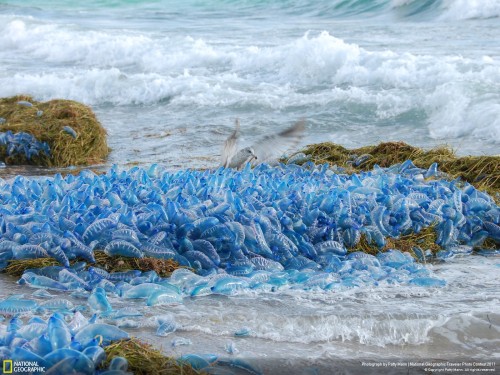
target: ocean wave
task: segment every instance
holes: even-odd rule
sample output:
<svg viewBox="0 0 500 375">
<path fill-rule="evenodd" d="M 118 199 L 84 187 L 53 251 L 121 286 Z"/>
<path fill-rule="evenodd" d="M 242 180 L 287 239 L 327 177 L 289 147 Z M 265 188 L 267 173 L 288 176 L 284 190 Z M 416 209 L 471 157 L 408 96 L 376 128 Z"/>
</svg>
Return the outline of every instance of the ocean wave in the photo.
<svg viewBox="0 0 500 375">
<path fill-rule="evenodd" d="M 212 77 L 219 82 L 246 84 L 293 85 L 301 92 L 310 88 L 309 93 L 324 90 L 353 87 L 377 87 L 383 89 L 433 88 L 448 82 L 468 80 L 489 83 L 497 82 L 500 75 L 500 62 L 486 56 L 477 61 L 452 55 L 442 57 L 394 52 L 390 50 L 371 51 L 333 36 L 326 31 L 317 33 L 308 32 L 303 36 L 283 44 L 269 45 L 231 45 L 185 36 L 155 38 L 151 35 L 106 31 L 89 31 L 53 25 L 41 25 L 16 19 L 0 28 L 0 56 L 10 59 L 17 58 L 24 60 L 42 61 L 59 74 L 62 69 L 66 69 L 62 76 L 88 75 L 94 69 L 106 71 L 114 68 L 127 75 L 144 76 L 144 82 L 150 81 L 154 83 L 161 77 L 171 77 L 178 78 L 189 77 L 193 80 Z"/>
<path fill-rule="evenodd" d="M 302 0 L 266 0 L 262 1 L 242 0 L 214 0 L 203 2 L 189 1 L 175 4 L 168 0 L 122 2 L 94 0 L 83 3 L 77 3 L 67 0 L 55 1 L 20 1 L 12 0 L 4 8 L 18 9 L 21 14 L 27 10 L 36 13 L 42 9 L 56 9 L 60 11 L 76 11 L 85 13 L 89 12 L 93 13 L 108 9 L 119 10 L 125 15 L 132 14 L 136 17 L 155 18 L 159 15 L 186 15 L 211 17 L 225 15 L 232 17 L 252 17 L 256 14 L 280 14 L 290 16 L 299 16 L 342 19 L 382 17 L 392 20 L 406 19 L 415 20 L 459 21 L 470 19 L 500 18 L 500 5 L 498 0 L 336 0 L 332 1 Z"/>
<path fill-rule="evenodd" d="M 497 18 L 500 17 L 500 1 L 496 0 L 443 0 L 442 8 L 443 10 L 442 14 L 440 14 L 439 19 L 444 20 L 456 20 L 479 19 Z"/>
<path fill-rule="evenodd" d="M 42 63 L 44 69 L 26 69 L 0 74 L 0 95 L 7 96 L 22 93 L 30 93 L 43 100 L 59 97 L 69 98 L 94 105 L 106 104 L 123 105 L 164 103 L 176 108 L 202 107 L 239 109 L 284 110 L 307 108 L 310 113 L 335 113 L 335 108 L 358 106 L 358 110 L 370 121 L 394 119 L 412 112 L 424 113 L 430 136 L 435 139 L 457 138 L 467 136 L 493 143 L 500 139 L 500 95 L 497 87 L 500 77 L 500 61 L 488 56 L 473 59 L 454 55 L 439 56 L 396 52 L 389 50 L 369 50 L 354 43 L 349 43 L 326 32 L 309 32 L 301 37 L 277 44 L 251 45 L 234 45 L 182 35 L 167 37 L 144 33 L 104 31 L 88 31 L 72 26 L 41 24 L 35 20 L 17 18 L 0 26 L 0 56 L 6 61 L 18 59 L 28 66 L 31 60 Z"/>
<path fill-rule="evenodd" d="M 496 18 L 500 17 L 500 3 L 496 0 L 351 0 L 323 1 L 319 2 L 310 0 L 297 2 L 285 2 L 282 9 L 288 12 L 319 16 L 319 17 L 346 18 L 386 17 L 392 20 L 404 19 L 419 20 L 457 20 Z M 270 1 L 259 4 L 271 5 L 274 1 Z"/>
<path fill-rule="evenodd" d="M 336 0 L 332 1 L 302 0 L 298 1 L 294 0 L 281 1 L 277 0 L 257 1 L 245 0 L 207 1 L 202 5 L 197 4 L 195 11 L 220 13 L 228 9 L 242 16 L 247 16 L 252 13 L 268 11 L 283 13 L 287 15 L 306 16 L 325 18 L 356 18 L 385 17 L 392 20 L 404 19 L 419 20 L 458 20 L 496 18 L 500 16 L 498 0 Z M 157 7 L 162 7 L 166 2 L 159 2 Z M 189 1 L 185 6 L 194 6 Z"/>
</svg>

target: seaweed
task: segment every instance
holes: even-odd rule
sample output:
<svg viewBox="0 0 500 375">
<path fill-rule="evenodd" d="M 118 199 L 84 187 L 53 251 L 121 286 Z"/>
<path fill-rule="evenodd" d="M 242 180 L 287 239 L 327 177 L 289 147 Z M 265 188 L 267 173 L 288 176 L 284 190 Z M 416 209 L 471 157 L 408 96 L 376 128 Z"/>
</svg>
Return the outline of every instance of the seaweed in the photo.
<svg viewBox="0 0 500 375">
<path fill-rule="evenodd" d="M 21 276 L 26 269 L 41 268 L 51 266 L 60 266 L 60 263 L 56 259 L 49 257 L 45 258 L 27 259 L 18 259 L 10 260 L 7 266 L 4 270 L 8 275 L 13 276 Z"/>
<path fill-rule="evenodd" d="M 87 267 L 93 265 L 104 269 L 109 272 L 119 272 L 129 270 L 139 270 L 144 272 L 153 270 L 161 277 L 169 277 L 173 271 L 179 267 L 178 263 L 171 259 L 161 259 L 145 257 L 146 258 L 130 258 L 118 256 L 109 256 L 102 251 L 95 251 L 94 255 L 96 260 L 95 264 L 87 264 Z M 58 261 L 53 258 L 24 259 L 10 260 L 4 272 L 12 276 L 21 276 L 26 269 L 47 267 L 52 266 L 61 265 Z M 83 259 L 77 259 L 70 261 L 71 265 Z"/>
<path fill-rule="evenodd" d="M 174 358 L 165 356 L 160 350 L 155 349 L 149 344 L 143 342 L 136 338 L 127 339 L 116 341 L 104 347 L 107 357 L 106 361 L 101 365 L 104 369 L 108 367 L 110 362 L 113 357 L 119 356 L 127 359 L 128 363 L 128 371 L 136 375 L 148 375 L 152 374 L 163 375 L 176 375 L 180 374 L 189 375 L 195 375 L 200 373 L 187 364 L 180 363 Z"/>
<path fill-rule="evenodd" d="M 427 150 L 409 145 L 403 142 L 384 142 L 377 145 L 367 146 L 354 149 L 348 149 L 330 142 L 308 145 L 302 152 L 309 156 L 314 163 L 319 164 L 328 163 L 345 168 L 346 173 L 355 173 L 372 170 L 375 165 L 382 167 L 388 167 L 411 159 L 415 166 L 426 169 L 434 163 L 438 163 L 440 171 L 446 173 L 451 180 L 459 178 L 464 181 L 468 182 L 477 188 L 488 192 L 496 201 L 500 203 L 500 156 L 469 156 L 459 157 L 449 146 L 440 146 Z M 366 160 L 358 165 L 353 161 L 362 155 L 366 155 Z"/>
<path fill-rule="evenodd" d="M 411 232 L 396 238 L 392 237 L 386 237 L 386 243 L 384 247 L 379 248 L 374 244 L 368 242 L 366 236 L 362 234 L 359 242 L 353 247 L 347 250 L 349 253 L 359 251 L 376 256 L 379 252 L 385 252 L 391 249 L 397 249 L 403 252 L 409 252 L 414 258 L 418 260 L 417 256 L 414 252 L 413 247 L 417 246 L 424 250 L 430 250 L 434 254 L 443 249 L 436 243 L 437 237 L 437 233 L 435 229 L 435 225 L 432 225 L 424 228 L 419 233 Z"/>
<path fill-rule="evenodd" d="M 51 167 L 61 167 L 98 164 L 105 160 L 110 151 L 106 141 L 107 132 L 99 122 L 90 107 L 75 101 L 58 99 L 42 102 L 35 101 L 31 96 L 22 95 L 5 98 L 0 98 L 0 116 L 6 120 L 0 127 L 0 132 L 12 131 L 14 133 L 24 132 L 32 135 L 42 142 L 47 142 L 50 148 L 50 157 L 42 154 L 28 159 L 25 155 L 19 154 L 8 156 L 6 152 L 6 147 L 0 147 L 0 160 L 4 160 L 6 164 L 27 164 Z M 16 104 L 21 101 L 27 101 L 32 103 L 32 107 Z M 64 128 L 69 127 L 75 131 L 76 139 Z"/>
<path fill-rule="evenodd" d="M 317 165 L 327 163 L 343 168 L 346 174 L 358 173 L 372 170 L 374 166 L 387 167 L 410 160 L 418 167 L 427 169 L 434 163 L 438 163 L 440 171 L 446 174 L 443 178 L 454 180 L 458 178 L 471 184 L 477 188 L 490 194 L 498 205 L 500 201 L 500 156 L 470 156 L 458 157 L 450 147 L 441 146 L 426 150 L 401 142 L 386 142 L 376 145 L 366 146 L 354 149 L 348 149 L 340 145 L 328 142 L 307 146 L 302 152 L 310 156 L 310 160 Z M 430 250 L 434 254 L 441 250 L 440 246 L 436 244 L 437 234 L 434 226 L 430 226 L 417 233 L 413 232 L 396 238 L 386 237 L 386 244 L 381 250 L 373 244 L 368 243 L 363 234 L 358 244 L 348 251 L 362 251 L 373 255 L 394 248 L 408 252 L 416 257 L 412 247 L 417 246 L 425 250 Z M 482 248 L 496 248 L 493 239 L 483 244 Z M 355 160 L 362 157 L 363 161 L 356 166 Z"/>
<path fill-rule="evenodd" d="M 119 256 L 110 256 L 101 251 L 95 251 L 94 254 L 96 261 L 95 265 L 99 266 L 109 272 L 117 272 L 129 270 L 139 270 L 144 272 L 153 270 L 161 277 L 169 277 L 173 271 L 179 267 L 178 263 L 171 259 L 161 259 L 149 257 L 139 258 L 135 258 Z"/>
</svg>

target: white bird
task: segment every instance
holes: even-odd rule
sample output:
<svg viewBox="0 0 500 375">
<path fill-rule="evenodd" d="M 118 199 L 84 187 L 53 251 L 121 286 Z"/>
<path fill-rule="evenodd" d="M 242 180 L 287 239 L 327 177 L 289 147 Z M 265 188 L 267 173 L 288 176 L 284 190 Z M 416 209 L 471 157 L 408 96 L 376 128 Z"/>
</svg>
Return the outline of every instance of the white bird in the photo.
<svg viewBox="0 0 500 375">
<path fill-rule="evenodd" d="M 277 134 L 265 136 L 252 146 L 237 151 L 240 134 L 240 124 L 237 118 L 235 122 L 236 127 L 232 134 L 226 140 L 223 148 L 221 166 L 228 168 L 235 168 L 239 170 L 243 168 L 248 163 L 256 164 L 270 161 L 280 157 L 285 151 L 299 143 L 303 135 L 305 128 L 305 120 L 301 120 L 297 122 L 291 127 Z"/>
</svg>

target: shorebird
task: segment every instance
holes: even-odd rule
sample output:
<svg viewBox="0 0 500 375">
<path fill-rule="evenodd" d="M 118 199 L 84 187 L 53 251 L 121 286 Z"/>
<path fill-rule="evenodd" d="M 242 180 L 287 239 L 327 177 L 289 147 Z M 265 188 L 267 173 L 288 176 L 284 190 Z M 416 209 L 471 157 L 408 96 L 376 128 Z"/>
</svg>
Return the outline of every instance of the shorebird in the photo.
<svg viewBox="0 0 500 375">
<path fill-rule="evenodd" d="M 228 137 L 224 143 L 221 164 L 223 167 L 241 169 L 248 163 L 257 164 L 276 160 L 285 151 L 299 143 L 303 135 L 305 128 L 305 120 L 300 120 L 291 127 L 279 133 L 266 136 L 262 138 L 252 146 L 237 151 L 240 135 L 240 124 L 239 119 L 235 119 L 235 129 L 232 134 Z"/>
</svg>

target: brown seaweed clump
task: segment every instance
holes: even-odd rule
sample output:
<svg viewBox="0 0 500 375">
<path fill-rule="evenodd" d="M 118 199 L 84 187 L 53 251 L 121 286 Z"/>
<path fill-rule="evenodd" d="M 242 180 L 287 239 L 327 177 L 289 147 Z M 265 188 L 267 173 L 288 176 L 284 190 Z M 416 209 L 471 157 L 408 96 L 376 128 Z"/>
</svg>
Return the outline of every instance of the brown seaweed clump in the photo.
<svg viewBox="0 0 500 375">
<path fill-rule="evenodd" d="M 447 174 L 451 180 L 459 178 L 470 183 L 479 189 L 487 192 L 498 201 L 500 192 L 500 156 L 470 156 L 458 157 L 450 147 L 442 146 L 426 150 L 401 142 L 384 142 L 377 145 L 367 146 L 354 149 L 347 149 L 342 146 L 330 142 L 308 145 L 303 151 L 306 155 L 310 155 L 312 161 L 317 164 L 330 163 L 346 169 L 346 173 L 354 173 L 371 170 L 376 165 L 383 167 L 389 167 L 395 164 L 410 160 L 418 167 L 427 169 L 434 163 L 438 163 L 439 170 Z M 355 160 L 359 157 L 365 160 L 356 166 Z"/>
<path fill-rule="evenodd" d="M 154 270 L 160 277 L 169 277 L 174 270 L 180 267 L 178 263 L 171 259 L 143 258 L 132 258 L 117 256 L 109 256 L 102 251 L 96 251 L 94 254 L 96 261 L 94 264 L 89 264 L 88 266 L 93 265 L 102 268 L 111 273 L 132 270 L 139 270 L 143 272 Z M 21 276 L 26 269 L 39 268 L 50 266 L 58 266 L 62 265 L 55 258 L 47 257 L 48 258 L 26 259 L 10 260 L 4 271 L 11 276 Z M 75 259 L 69 263 L 73 264 L 82 259 Z"/>
<path fill-rule="evenodd" d="M 106 140 L 107 133 L 97 119 L 90 107 L 75 101 L 58 99 L 42 102 L 35 101 L 32 97 L 25 95 L 19 95 L 14 97 L 0 98 L 0 116 L 6 120 L 0 126 L 0 132 L 10 131 L 14 133 L 24 132 L 32 135 L 42 142 L 47 142 L 50 148 L 50 157 L 42 153 L 28 160 L 26 156 L 19 154 L 8 156 L 5 146 L 0 146 L 0 160 L 4 160 L 6 164 L 27 164 L 51 167 L 61 167 L 98 164 L 104 161 L 110 152 Z M 76 132 L 76 138 L 64 130 L 65 126 L 71 127 Z M 27 101 L 33 106 L 26 106 L 17 103 Z"/>
<path fill-rule="evenodd" d="M 9 275 L 18 277 L 22 275 L 24 271 L 28 269 L 41 268 L 51 266 L 59 266 L 61 265 L 56 259 L 49 257 L 45 258 L 25 259 L 11 260 L 3 271 Z"/>
<path fill-rule="evenodd" d="M 169 277 L 173 271 L 179 267 L 178 263 L 171 259 L 161 259 L 149 257 L 140 258 L 136 258 L 117 256 L 110 256 L 102 251 L 95 251 L 94 254 L 96 261 L 95 265 L 99 266 L 109 272 L 118 272 L 130 270 L 139 270 L 144 272 L 153 270 L 161 277 Z"/>
<path fill-rule="evenodd" d="M 380 252 L 384 252 L 390 249 L 397 249 L 403 252 L 409 252 L 414 258 L 418 259 L 418 258 L 414 251 L 413 247 L 418 247 L 424 250 L 430 250 L 434 254 L 443 249 L 436 243 L 437 237 L 437 233 L 434 226 L 432 224 L 431 226 L 424 228 L 418 233 L 413 232 L 397 237 L 399 238 L 386 237 L 386 245 L 382 248 L 378 248 L 374 243 L 369 243 L 364 235 L 362 235 L 359 242 L 352 248 L 347 251 L 352 252 L 359 251 L 373 255 L 376 255 Z"/>
<path fill-rule="evenodd" d="M 105 347 L 104 348 L 107 358 L 101 368 L 107 368 L 112 358 L 119 356 L 128 360 L 128 371 L 136 375 L 177 375 L 181 374 L 186 375 L 195 375 L 200 373 L 187 364 L 177 362 L 174 358 L 165 356 L 160 350 L 155 349 L 149 344 L 143 342 L 135 338 L 116 341 Z"/>
</svg>

